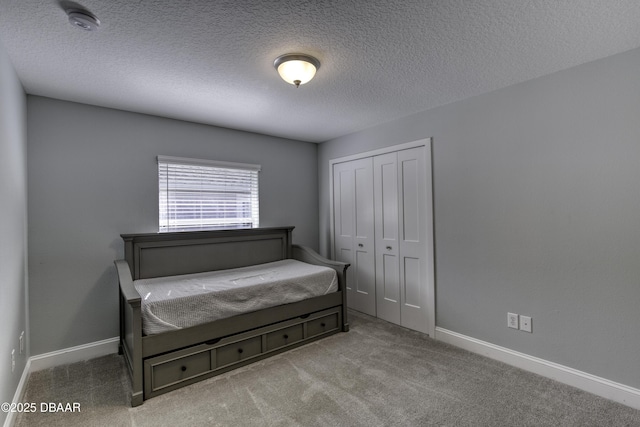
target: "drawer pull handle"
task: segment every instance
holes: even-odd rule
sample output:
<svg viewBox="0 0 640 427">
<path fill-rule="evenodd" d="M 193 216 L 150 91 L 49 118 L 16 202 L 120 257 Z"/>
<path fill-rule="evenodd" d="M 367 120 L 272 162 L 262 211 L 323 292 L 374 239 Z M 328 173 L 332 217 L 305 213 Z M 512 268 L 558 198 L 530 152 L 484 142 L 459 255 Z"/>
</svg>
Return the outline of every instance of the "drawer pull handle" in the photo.
<svg viewBox="0 0 640 427">
<path fill-rule="evenodd" d="M 323 326 L 323 329 L 326 325 L 324 322 L 320 324 L 322 328 Z"/>
<path fill-rule="evenodd" d="M 364 246 L 361 242 L 360 244 L 359 242 L 358 247 L 362 248 Z"/>
<path fill-rule="evenodd" d="M 184 372 L 188 369 L 187 368 L 186 366 L 182 366 L 181 369 L 182 372 Z"/>
<path fill-rule="evenodd" d="M 287 334 L 284 334 L 283 337 L 286 341 L 289 337 Z"/>
<path fill-rule="evenodd" d="M 243 349 L 241 348 L 239 348 L 238 351 L 239 354 L 242 354 L 243 353 Z"/>
<path fill-rule="evenodd" d="M 390 246 L 386 246 L 387 251 L 388 250 L 392 250 L 392 247 Z"/>
</svg>

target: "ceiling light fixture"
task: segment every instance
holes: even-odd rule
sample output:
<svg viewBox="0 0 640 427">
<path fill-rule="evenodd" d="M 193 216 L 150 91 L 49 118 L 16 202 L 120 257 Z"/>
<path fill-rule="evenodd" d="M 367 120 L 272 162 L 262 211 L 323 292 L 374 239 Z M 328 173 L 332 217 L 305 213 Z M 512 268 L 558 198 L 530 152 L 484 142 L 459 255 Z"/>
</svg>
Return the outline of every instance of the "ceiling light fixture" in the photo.
<svg viewBox="0 0 640 427">
<path fill-rule="evenodd" d="M 88 12 L 83 10 L 74 9 L 70 9 L 65 11 L 68 16 L 69 22 L 73 25 L 84 30 L 89 31 L 96 31 L 100 25 L 100 21 L 94 16 Z"/>
<path fill-rule="evenodd" d="M 275 59 L 274 66 L 283 80 L 298 87 L 302 84 L 309 82 L 314 76 L 320 65 L 320 61 L 311 56 L 303 54 L 284 54 Z"/>
</svg>

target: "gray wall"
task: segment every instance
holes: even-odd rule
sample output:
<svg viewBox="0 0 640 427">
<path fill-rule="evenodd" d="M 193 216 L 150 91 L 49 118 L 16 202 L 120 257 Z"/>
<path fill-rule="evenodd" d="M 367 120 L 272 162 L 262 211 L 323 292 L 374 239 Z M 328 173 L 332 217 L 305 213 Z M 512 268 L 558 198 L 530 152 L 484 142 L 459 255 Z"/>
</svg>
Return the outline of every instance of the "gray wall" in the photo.
<svg viewBox="0 0 640 427">
<path fill-rule="evenodd" d="M 320 248 L 326 255 L 329 250 L 329 159 L 433 136 L 437 326 L 632 386 L 640 389 L 640 187 L 640 50 L 634 50 L 538 79 L 404 118 L 322 144 L 319 148 Z M 506 328 L 507 311 L 533 316 L 533 335 Z"/>
<path fill-rule="evenodd" d="M 318 248 L 317 146 L 312 144 L 73 103 L 33 96 L 27 98 L 28 119 L 28 158 L 30 318 L 32 333 L 32 354 L 39 354 L 118 336 L 117 280 L 112 260 L 124 256 L 120 233 L 158 231 L 157 171 L 156 158 L 157 154 L 260 164 L 260 202 L 261 226 L 295 225 L 294 242 Z"/>
<path fill-rule="evenodd" d="M 2 44 L 0 42 L 0 237 L 0 323 L 2 332 L 0 334 L 0 402 L 11 402 L 26 363 L 27 353 L 19 354 L 19 335 L 23 330 L 28 336 L 26 299 L 27 285 L 27 220 L 26 145 L 26 96 Z M 11 372 L 11 349 L 16 349 L 16 371 Z M 4 423 L 7 414 L 0 412 L 0 424 Z"/>
</svg>

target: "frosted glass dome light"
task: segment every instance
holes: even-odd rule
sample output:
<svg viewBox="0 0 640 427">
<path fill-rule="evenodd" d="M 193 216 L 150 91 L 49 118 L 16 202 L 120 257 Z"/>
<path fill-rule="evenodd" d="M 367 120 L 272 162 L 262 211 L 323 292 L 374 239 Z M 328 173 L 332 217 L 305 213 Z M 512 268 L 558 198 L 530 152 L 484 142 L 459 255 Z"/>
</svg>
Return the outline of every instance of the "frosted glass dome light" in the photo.
<svg viewBox="0 0 640 427">
<path fill-rule="evenodd" d="M 300 54 L 287 54 L 278 57 L 274 62 L 274 66 L 283 80 L 298 87 L 302 84 L 309 82 L 315 75 L 320 66 L 320 62 L 315 58 L 308 55 Z"/>
</svg>

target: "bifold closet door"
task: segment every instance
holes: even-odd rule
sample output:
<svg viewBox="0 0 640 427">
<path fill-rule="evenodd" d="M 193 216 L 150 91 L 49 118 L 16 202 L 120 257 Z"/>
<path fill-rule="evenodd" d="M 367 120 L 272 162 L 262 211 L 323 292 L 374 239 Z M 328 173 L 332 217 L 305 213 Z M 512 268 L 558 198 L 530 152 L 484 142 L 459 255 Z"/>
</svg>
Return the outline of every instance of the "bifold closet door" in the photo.
<svg viewBox="0 0 640 427">
<path fill-rule="evenodd" d="M 399 231 L 399 220 L 398 175 L 397 152 L 387 154 L 374 157 L 374 202 L 376 286 L 376 300 L 377 318 L 401 325 L 400 300 L 400 277 L 398 237 Z"/>
<path fill-rule="evenodd" d="M 374 157 L 375 244 L 376 293 L 377 317 L 416 330 L 429 333 L 427 280 L 428 276 L 426 257 L 427 253 L 427 227 L 432 226 L 427 213 L 427 183 L 425 147 L 418 147 Z"/>
<path fill-rule="evenodd" d="M 398 152 L 398 167 L 400 207 L 399 224 L 400 275 L 401 291 L 401 325 L 408 328 L 422 332 L 428 333 L 429 323 L 429 309 L 428 280 L 432 274 L 427 259 L 429 252 L 428 243 L 429 230 L 432 226 L 431 212 L 427 207 L 428 183 L 430 191 L 430 174 L 427 174 L 427 152 L 424 146 Z"/>
<path fill-rule="evenodd" d="M 351 264 L 347 276 L 347 301 L 348 307 L 376 317 L 374 242 L 373 173 L 373 163 L 371 157 L 347 162 L 335 164 L 333 169 L 334 213 L 334 242 L 335 258 L 339 261 Z"/>
</svg>

